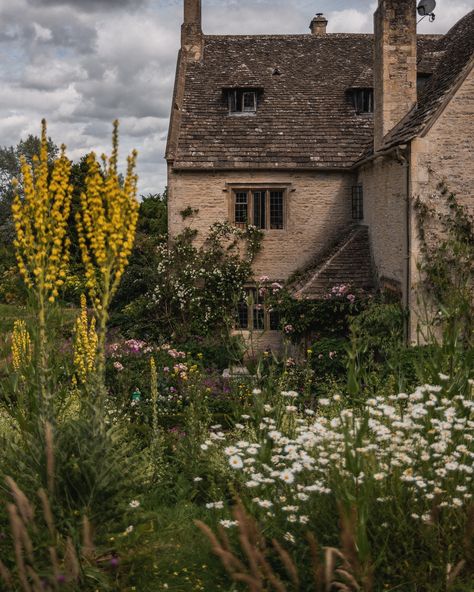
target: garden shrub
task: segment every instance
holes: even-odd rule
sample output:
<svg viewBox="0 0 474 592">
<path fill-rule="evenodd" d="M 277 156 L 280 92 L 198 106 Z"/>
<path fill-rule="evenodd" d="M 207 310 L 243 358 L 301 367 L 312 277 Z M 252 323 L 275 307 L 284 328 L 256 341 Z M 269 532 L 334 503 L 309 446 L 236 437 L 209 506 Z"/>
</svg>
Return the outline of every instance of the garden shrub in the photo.
<svg viewBox="0 0 474 592">
<path fill-rule="evenodd" d="M 187 343 L 193 338 L 210 338 L 228 345 L 234 323 L 237 304 L 242 297 L 244 285 L 252 277 L 251 265 L 261 245 L 262 233 L 256 227 L 250 226 L 245 229 L 238 229 L 227 223 L 216 223 L 210 228 L 202 246 L 196 244 L 196 232 L 188 228 L 170 243 L 161 243 L 156 246 L 154 259 L 146 262 L 153 276 L 149 290 L 123 308 L 115 317 L 115 324 L 119 323 L 128 334 L 136 336 L 137 332 L 146 339 L 159 344 L 172 339 L 174 343 Z"/>
<path fill-rule="evenodd" d="M 312 344 L 310 348 L 311 352 L 311 365 L 314 371 L 318 381 L 333 380 L 345 380 L 347 373 L 347 350 L 348 342 L 346 338 L 322 337 Z"/>
<path fill-rule="evenodd" d="M 349 286 L 335 286 L 327 295 L 325 299 L 317 300 L 298 300 L 286 289 L 281 290 L 274 296 L 269 299 L 270 306 L 276 310 L 281 320 L 281 329 L 290 328 L 285 332 L 294 342 L 298 342 L 302 339 L 310 340 L 320 336 L 328 337 L 333 336 L 338 337 L 348 335 L 349 331 L 349 320 L 351 315 L 356 315 L 365 307 L 368 297 L 364 294 L 353 294 Z"/>
<path fill-rule="evenodd" d="M 388 304 L 382 301 L 374 301 L 358 315 L 351 318 L 351 328 L 359 340 L 363 341 L 376 360 L 381 361 L 385 361 L 394 352 L 398 352 L 400 348 L 404 346 L 404 323 L 406 319 L 406 314 L 401 305 L 396 303 Z"/>
</svg>

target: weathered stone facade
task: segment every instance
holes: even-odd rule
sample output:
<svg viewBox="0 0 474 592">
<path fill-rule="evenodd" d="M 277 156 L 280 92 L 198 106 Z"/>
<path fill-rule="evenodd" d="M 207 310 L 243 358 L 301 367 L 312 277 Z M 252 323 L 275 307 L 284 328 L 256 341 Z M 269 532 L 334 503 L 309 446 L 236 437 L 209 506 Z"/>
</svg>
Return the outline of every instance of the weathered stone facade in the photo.
<svg viewBox="0 0 474 592">
<path fill-rule="evenodd" d="M 265 275 L 274 280 L 285 281 L 296 271 L 316 265 L 323 270 L 328 247 L 352 231 L 351 224 L 363 223 L 368 229 L 371 249 L 367 249 L 364 273 L 353 275 L 368 285 L 367 275 L 373 262 L 379 286 L 389 285 L 399 292 L 407 309 L 413 312 L 407 331 L 407 339 L 415 340 L 419 250 L 412 196 L 429 199 L 442 179 L 461 200 L 474 210 L 474 189 L 472 157 L 474 153 L 474 11 L 461 20 L 446 36 L 417 36 L 415 0 L 380 0 L 375 17 L 375 36 L 326 33 L 327 20 L 320 14 L 311 22 L 311 34 L 295 36 L 205 36 L 201 30 L 201 0 L 185 0 L 185 13 L 167 151 L 169 170 L 169 231 L 172 238 L 189 225 L 198 231 L 197 240 L 202 242 L 213 222 L 234 219 L 233 188 L 280 188 L 285 190 L 285 221 L 283 230 L 266 230 L 262 250 L 254 264 L 255 276 Z M 229 91 L 255 92 L 255 111 L 248 113 L 230 113 Z M 352 197 L 355 185 L 363 187 L 364 220 L 354 220 Z M 269 332 L 259 338 L 258 347 L 279 345 L 279 334 Z M 369 93 L 374 90 L 375 112 L 361 112 L 355 96 L 373 106 Z M 184 221 L 180 213 L 190 207 L 199 212 Z M 417 78 L 421 75 L 426 86 L 417 92 Z M 364 259 L 360 247 L 357 251 L 357 266 Z M 341 266 L 347 278 L 347 253 Z"/>
<path fill-rule="evenodd" d="M 232 220 L 232 185 L 251 186 L 270 184 L 286 188 L 287 203 L 284 230 L 266 230 L 262 251 L 258 254 L 254 267 L 256 277 L 266 275 L 275 280 L 285 280 L 298 269 L 308 264 L 344 231 L 351 222 L 351 190 L 356 178 L 355 173 L 332 172 L 276 171 L 236 171 L 222 172 L 176 171 L 169 175 L 169 231 L 174 237 L 188 225 L 198 231 L 197 241 L 203 241 L 211 224 L 216 221 Z M 179 213 L 189 207 L 200 211 L 192 218 L 184 220 Z"/>
<path fill-rule="evenodd" d="M 402 294 L 406 287 L 406 261 L 407 211 L 407 178 L 408 170 L 406 161 L 395 153 L 380 157 L 367 164 L 360 167 L 358 179 L 363 188 L 364 196 L 364 222 L 370 229 L 372 255 L 377 275 L 380 282 L 389 281 L 398 286 Z"/>
<path fill-rule="evenodd" d="M 452 93 L 452 97 L 427 132 L 422 136 L 412 140 L 412 194 L 429 198 L 434 192 L 439 181 L 445 181 L 450 190 L 457 194 L 462 202 L 474 212 L 474 69 L 471 68 L 466 77 Z"/>
<path fill-rule="evenodd" d="M 374 133 L 375 151 L 382 146 L 384 137 L 388 134 L 415 105 L 417 96 L 417 47 L 416 24 L 416 3 L 411 0 L 380 0 L 374 19 L 375 38 L 374 74 L 375 80 L 375 128 Z"/>
<path fill-rule="evenodd" d="M 440 182 L 444 182 L 448 188 L 458 196 L 460 202 L 474 212 L 474 71 L 471 67 L 464 79 L 460 80 L 458 87 L 453 89 L 450 97 L 425 134 L 415 138 L 406 146 L 395 148 L 359 167 L 359 182 L 363 185 L 365 202 L 365 222 L 371 230 L 372 253 L 379 279 L 392 281 L 399 285 L 405 304 L 412 312 L 408 335 L 412 343 L 418 339 L 417 325 L 423 322 L 425 314 L 418 311 L 420 273 L 418 267 L 420 256 L 416 215 L 413 206 L 413 198 L 420 198 L 436 209 L 439 205 L 437 187 Z M 421 297 L 428 303 L 427 295 Z"/>
</svg>

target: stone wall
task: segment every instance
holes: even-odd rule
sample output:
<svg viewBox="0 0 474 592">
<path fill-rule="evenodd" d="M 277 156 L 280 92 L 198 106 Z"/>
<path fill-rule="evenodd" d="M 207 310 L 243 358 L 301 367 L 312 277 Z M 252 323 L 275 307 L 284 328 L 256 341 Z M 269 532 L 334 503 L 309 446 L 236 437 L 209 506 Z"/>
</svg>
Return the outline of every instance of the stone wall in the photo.
<svg viewBox="0 0 474 592">
<path fill-rule="evenodd" d="M 388 156 L 378 158 L 361 167 L 359 171 L 359 182 L 363 185 L 364 203 L 364 223 L 369 226 L 373 259 L 378 278 L 388 280 L 399 286 L 403 293 L 406 285 L 406 272 L 407 200 L 407 166 L 402 159 L 396 159 L 396 152 Z"/>
<path fill-rule="evenodd" d="M 412 180 L 411 193 L 436 209 L 444 206 L 439 200 L 438 184 L 443 181 L 449 190 L 457 195 L 458 200 L 467 207 L 474 216 L 474 166 L 473 162 L 474 146 L 474 69 L 470 73 L 465 79 L 425 136 L 413 140 L 411 153 L 412 163 Z M 424 324 L 426 317 L 425 307 L 432 308 L 427 294 L 423 299 L 423 308 L 420 313 L 417 308 L 419 292 L 417 285 L 420 280 L 417 264 L 420 256 L 416 221 L 413 219 L 411 241 L 411 304 L 412 312 L 410 329 L 412 342 L 421 339 L 417 327 Z"/>
<path fill-rule="evenodd" d="M 415 139 L 412 143 L 412 193 L 424 199 L 430 199 L 440 181 L 445 181 L 450 191 L 456 193 L 461 202 L 467 205 L 474 214 L 474 74 L 474 68 L 457 90 L 449 103 L 424 137 Z"/>
<path fill-rule="evenodd" d="M 169 176 L 169 228 L 171 236 L 176 235 L 188 225 L 199 231 L 198 240 L 203 241 L 210 226 L 217 221 L 229 220 L 232 210 L 231 206 L 232 192 L 229 184 L 249 185 L 270 183 L 275 185 L 287 186 L 288 203 L 285 230 L 266 230 L 262 250 L 258 256 L 254 267 L 256 276 L 266 275 L 275 280 L 285 280 L 295 271 L 311 262 L 315 257 L 326 249 L 328 244 L 336 239 L 339 233 L 351 223 L 351 196 L 356 176 L 350 173 L 328 172 L 254 172 L 250 171 L 214 172 L 180 171 L 171 170 Z M 189 207 L 199 210 L 198 214 L 184 221 L 179 213 Z"/>
<path fill-rule="evenodd" d="M 374 18 L 375 42 L 374 64 L 375 98 L 375 111 L 374 115 L 375 131 L 375 150 L 379 149 L 383 143 L 383 139 L 410 110 L 416 102 L 417 94 L 417 71 L 416 2 L 412 0 L 380 0 Z"/>
</svg>

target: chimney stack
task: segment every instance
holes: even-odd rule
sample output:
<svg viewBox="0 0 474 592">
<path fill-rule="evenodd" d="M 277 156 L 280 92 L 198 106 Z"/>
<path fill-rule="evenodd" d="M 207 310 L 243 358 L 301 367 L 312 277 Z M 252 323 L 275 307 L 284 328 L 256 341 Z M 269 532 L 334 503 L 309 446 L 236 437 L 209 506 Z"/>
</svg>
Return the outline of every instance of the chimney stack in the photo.
<svg viewBox="0 0 474 592">
<path fill-rule="evenodd" d="M 323 13 L 318 13 L 311 22 L 310 27 L 312 35 L 326 35 L 327 31 L 328 20 L 324 17 Z"/>
<path fill-rule="evenodd" d="M 416 2 L 412 0 L 379 0 L 379 5 L 374 17 L 375 46 L 374 67 L 374 92 L 375 96 L 374 133 L 374 148 L 377 152 L 383 144 L 383 139 L 415 105 L 417 100 L 417 31 Z"/>
<path fill-rule="evenodd" d="M 184 22 L 182 26 L 181 37 L 181 48 L 189 61 L 198 61 L 202 60 L 204 48 L 204 38 L 202 30 L 202 21 L 201 0 L 184 0 Z"/>
</svg>

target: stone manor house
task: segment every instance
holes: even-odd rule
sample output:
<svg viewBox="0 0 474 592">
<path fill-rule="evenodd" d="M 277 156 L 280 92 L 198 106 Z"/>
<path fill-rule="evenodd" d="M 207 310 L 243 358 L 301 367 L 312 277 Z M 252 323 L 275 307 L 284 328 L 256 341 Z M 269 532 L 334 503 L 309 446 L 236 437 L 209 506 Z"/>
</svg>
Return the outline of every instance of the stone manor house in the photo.
<svg viewBox="0 0 474 592">
<path fill-rule="evenodd" d="M 298 270 L 304 270 L 293 289 L 297 298 L 322 298 L 331 286 L 348 283 L 356 290 L 389 290 L 397 294 L 412 315 L 407 328 L 408 340 L 416 340 L 416 287 L 419 280 L 419 245 L 412 197 L 429 200 L 442 179 L 464 204 L 474 208 L 474 11 L 464 17 L 445 35 L 417 35 L 416 0 L 380 0 L 375 15 L 375 34 L 327 34 L 328 20 L 320 13 L 312 20 L 308 35 L 203 35 L 201 21 L 201 0 L 184 0 L 184 15 L 167 150 L 169 198 L 169 229 L 172 237 L 191 224 L 179 214 L 188 207 L 199 210 L 191 222 L 202 240 L 211 224 L 225 219 L 236 225 L 253 224 L 264 231 L 263 247 L 254 264 L 256 278 L 263 274 L 283 283 Z M 271 331 L 270 315 L 265 315 L 265 345 L 277 345 L 278 334 Z M 245 322 L 259 329 L 251 310 Z"/>
</svg>

